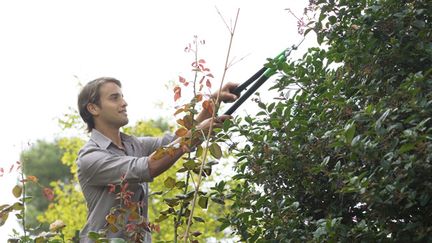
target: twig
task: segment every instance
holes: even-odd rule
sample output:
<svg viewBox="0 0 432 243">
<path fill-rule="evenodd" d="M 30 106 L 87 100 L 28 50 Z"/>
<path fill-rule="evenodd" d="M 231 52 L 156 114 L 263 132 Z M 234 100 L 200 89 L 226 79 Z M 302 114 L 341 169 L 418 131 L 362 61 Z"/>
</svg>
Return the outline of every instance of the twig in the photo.
<svg viewBox="0 0 432 243">
<path fill-rule="evenodd" d="M 215 6 L 217 12 L 221 18 L 227 28 L 230 33 L 232 33 L 231 27 L 228 25 L 225 19 L 222 15 L 218 8 Z"/>
</svg>

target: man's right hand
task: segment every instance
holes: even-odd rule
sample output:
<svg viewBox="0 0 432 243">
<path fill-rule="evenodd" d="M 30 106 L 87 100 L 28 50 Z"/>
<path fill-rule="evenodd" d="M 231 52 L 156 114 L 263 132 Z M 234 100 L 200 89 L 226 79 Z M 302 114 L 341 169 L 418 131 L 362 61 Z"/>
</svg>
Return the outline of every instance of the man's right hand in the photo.
<svg viewBox="0 0 432 243">
<path fill-rule="evenodd" d="M 206 119 L 199 124 L 198 123 L 197 129 L 201 130 L 203 131 L 205 135 L 207 135 L 212 123 L 213 123 L 213 128 L 221 128 L 224 121 L 233 117 L 229 115 L 222 115 L 217 117 L 216 117 L 213 119 L 212 117 Z"/>
</svg>

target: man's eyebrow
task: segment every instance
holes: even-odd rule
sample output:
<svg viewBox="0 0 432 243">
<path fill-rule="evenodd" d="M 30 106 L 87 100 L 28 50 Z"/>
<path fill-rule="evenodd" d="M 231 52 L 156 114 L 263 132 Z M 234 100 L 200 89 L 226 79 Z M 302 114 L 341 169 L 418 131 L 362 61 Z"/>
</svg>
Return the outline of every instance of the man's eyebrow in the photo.
<svg viewBox="0 0 432 243">
<path fill-rule="evenodd" d="M 113 93 L 108 96 L 111 97 L 123 96 L 123 94 L 119 92 L 115 92 L 117 93 Z"/>
</svg>

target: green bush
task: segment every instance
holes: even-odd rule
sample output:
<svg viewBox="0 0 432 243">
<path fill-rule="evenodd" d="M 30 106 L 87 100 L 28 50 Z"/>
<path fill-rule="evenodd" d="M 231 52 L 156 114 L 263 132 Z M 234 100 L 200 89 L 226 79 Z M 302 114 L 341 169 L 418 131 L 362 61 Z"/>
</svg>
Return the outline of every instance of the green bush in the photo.
<svg viewBox="0 0 432 243">
<path fill-rule="evenodd" d="M 320 46 L 309 50 L 300 60 L 291 60 L 278 67 L 283 75 L 273 88 L 281 92 L 277 102 L 267 104 L 259 103 L 262 110 L 255 116 L 248 117 L 235 128 L 248 142 L 238 153 L 235 178 L 242 184 L 233 190 L 234 202 L 231 214 L 223 221 L 224 225 L 231 225 L 242 239 L 250 241 L 337 242 L 355 241 L 376 242 L 432 242 L 432 120 L 432 1 L 424 0 L 374 0 L 320 0 L 311 2 L 311 8 L 315 8 L 316 20 L 308 24 L 305 33 L 315 32 Z M 296 91 L 287 98 L 287 91 Z"/>
</svg>

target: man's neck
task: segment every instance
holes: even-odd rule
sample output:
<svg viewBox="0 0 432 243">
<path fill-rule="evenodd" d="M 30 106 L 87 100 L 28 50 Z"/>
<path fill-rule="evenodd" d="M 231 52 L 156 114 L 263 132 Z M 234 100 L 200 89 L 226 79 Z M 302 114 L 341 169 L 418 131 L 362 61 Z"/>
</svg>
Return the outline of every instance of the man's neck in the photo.
<svg viewBox="0 0 432 243">
<path fill-rule="evenodd" d="M 118 128 L 105 127 L 101 126 L 96 126 L 95 129 L 97 130 L 112 141 L 117 147 L 122 148 L 124 148 L 123 147 L 121 139 L 120 132 Z"/>
</svg>

